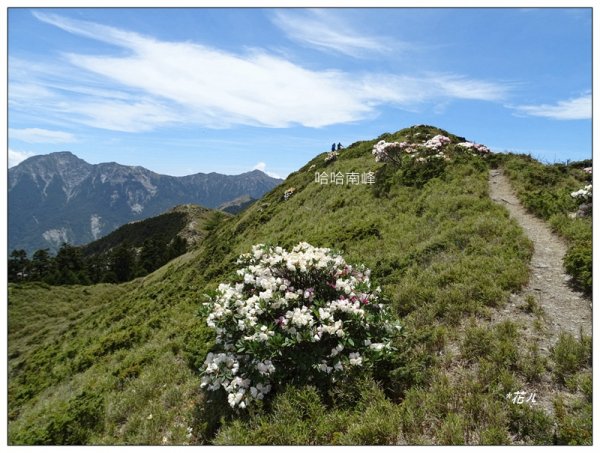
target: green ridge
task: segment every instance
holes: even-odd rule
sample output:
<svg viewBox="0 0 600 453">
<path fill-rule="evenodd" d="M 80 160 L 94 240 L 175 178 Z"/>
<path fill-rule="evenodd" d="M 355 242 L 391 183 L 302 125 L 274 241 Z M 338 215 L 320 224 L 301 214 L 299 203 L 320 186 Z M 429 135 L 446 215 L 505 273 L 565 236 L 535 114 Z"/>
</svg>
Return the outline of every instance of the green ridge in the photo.
<svg viewBox="0 0 600 453">
<path fill-rule="evenodd" d="M 441 132 L 456 143 L 464 139 L 430 126 L 418 126 L 355 144 L 342 151 L 338 159 L 327 164 L 323 152 L 237 216 L 213 218 L 207 227 L 208 233 L 196 248 L 147 276 L 122 285 L 54 287 L 34 283 L 9 285 L 9 444 L 17 444 L 427 444 L 483 444 L 591 442 L 591 428 L 569 429 L 578 420 L 588 421 L 591 405 L 560 403 L 557 422 L 537 408 L 517 407 L 506 402 L 506 393 L 535 385 L 536 345 L 524 344 L 518 332 L 519 327 L 510 321 L 482 332 L 466 324 L 486 321 L 492 310 L 505 304 L 511 291 L 516 291 L 527 282 L 531 244 L 505 210 L 488 199 L 488 166 L 479 156 L 449 163 L 439 175 L 414 186 L 402 185 L 402 172 L 381 171 L 370 152 L 378 139 L 423 141 Z M 234 261 L 258 242 L 290 247 L 301 241 L 340 250 L 348 263 L 365 263 L 402 320 L 404 327 L 395 362 L 377 377 L 338 388 L 328 401 L 310 387 L 288 389 L 255 413 L 237 416 L 229 411 L 226 402 L 209 402 L 201 391 L 198 370 L 212 345 L 212 336 L 198 312 L 204 294 L 235 275 Z M 315 182 L 315 172 L 374 172 L 378 178 L 375 185 L 321 185 Z M 583 359 L 569 372 L 585 383 L 587 374 Z M 293 187 L 296 193 L 284 201 L 283 192 Z M 543 365 L 550 371 L 555 366 L 551 360 Z M 575 383 L 572 394 L 582 391 Z"/>
</svg>

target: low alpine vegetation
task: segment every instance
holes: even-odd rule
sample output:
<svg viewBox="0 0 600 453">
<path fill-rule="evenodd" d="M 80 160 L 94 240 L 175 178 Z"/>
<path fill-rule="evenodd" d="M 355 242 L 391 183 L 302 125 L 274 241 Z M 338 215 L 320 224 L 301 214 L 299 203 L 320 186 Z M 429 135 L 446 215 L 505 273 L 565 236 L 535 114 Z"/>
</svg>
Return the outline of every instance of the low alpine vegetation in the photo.
<svg viewBox="0 0 600 453">
<path fill-rule="evenodd" d="M 486 146 L 467 141 L 460 141 L 438 133 L 427 140 L 417 143 L 413 140 L 389 142 L 381 140 L 374 145 L 372 151 L 375 161 L 387 164 L 381 168 L 378 174 L 378 179 L 388 180 L 391 174 L 396 173 L 395 182 L 407 186 L 422 187 L 432 178 L 439 177 L 444 174 L 448 163 L 487 155 L 491 152 Z"/>
<path fill-rule="evenodd" d="M 583 188 L 577 191 L 571 193 L 571 196 L 577 200 L 583 202 L 591 202 L 592 200 L 592 184 L 588 184 L 590 185 L 587 185 Z"/>
<path fill-rule="evenodd" d="M 302 241 L 289 252 L 280 247 L 274 247 L 261 244 L 253 246 L 252 252 L 241 256 L 237 262 L 243 266 L 237 272 L 239 279 L 233 283 L 223 283 L 205 306 L 208 311 L 206 324 L 216 332 L 216 348 L 207 355 L 203 370 L 202 387 L 212 391 L 225 389 L 230 407 L 243 409 L 255 401 L 263 399 L 273 388 L 293 384 L 304 385 L 310 383 L 326 387 L 344 374 L 365 372 L 375 362 L 392 352 L 391 339 L 400 329 L 383 302 L 380 287 L 373 288 L 370 279 L 370 270 L 364 267 L 347 264 L 343 257 L 327 248 L 318 248 Z"/>
<path fill-rule="evenodd" d="M 408 159 L 420 163 L 425 163 L 436 159 L 451 160 L 451 154 L 457 155 L 467 153 L 472 156 L 489 154 L 490 150 L 484 145 L 471 142 L 461 142 L 451 147 L 452 140 L 447 136 L 438 134 L 421 144 L 411 143 L 406 141 L 400 142 L 387 142 L 384 140 L 379 141 L 373 148 L 372 154 L 374 155 L 377 162 L 389 162 L 398 165 L 402 165 Z"/>
<path fill-rule="evenodd" d="M 545 165 L 527 156 L 510 154 L 504 155 L 495 155 L 511 182 L 521 202 L 533 214 L 547 221 L 555 231 L 567 240 L 568 250 L 564 259 L 565 270 L 572 276 L 572 283 L 586 293 L 592 294 L 592 185 L 591 181 L 592 167 L 588 166 L 590 161 L 573 162 L 568 164 L 557 164 Z"/>
</svg>

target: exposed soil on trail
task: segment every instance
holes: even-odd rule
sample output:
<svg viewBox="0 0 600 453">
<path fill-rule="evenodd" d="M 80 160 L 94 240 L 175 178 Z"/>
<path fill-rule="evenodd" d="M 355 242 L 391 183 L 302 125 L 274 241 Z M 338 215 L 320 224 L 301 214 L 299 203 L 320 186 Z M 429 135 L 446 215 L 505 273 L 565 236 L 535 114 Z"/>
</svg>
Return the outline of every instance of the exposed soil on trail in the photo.
<svg viewBox="0 0 600 453">
<path fill-rule="evenodd" d="M 510 303 L 493 316 L 499 320 L 520 318 L 524 315 L 522 307 L 527 304 L 528 295 L 532 295 L 543 311 L 542 331 L 534 336 L 543 335 L 547 340 L 546 344 L 548 348 L 555 344 L 562 332 L 567 332 L 578 338 L 581 333 L 588 336 L 592 334 L 592 316 L 591 301 L 581 294 L 573 290 L 569 285 L 570 278 L 563 269 L 563 258 L 567 250 L 564 240 L 552 232 L 546 223 L 526 211 L 515 195 L 508 179 L 500 170 L 491 170 L 489 181 L 491 199 L 504 206 L 523 229 L 528 238 L 533 242 L 534 250 L 530 265 L 531 269 L 530 281 L 521 293 L 512 295 Z"/>
</svg>

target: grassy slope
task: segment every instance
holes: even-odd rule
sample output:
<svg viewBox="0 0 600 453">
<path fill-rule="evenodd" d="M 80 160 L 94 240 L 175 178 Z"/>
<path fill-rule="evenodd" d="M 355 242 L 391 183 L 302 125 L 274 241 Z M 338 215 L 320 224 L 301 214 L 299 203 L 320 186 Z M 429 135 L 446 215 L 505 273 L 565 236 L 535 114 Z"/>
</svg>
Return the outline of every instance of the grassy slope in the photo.
<svg viewBox="0 0 600 453">
<path fill-rule="evenodd" d="M 11 443 L 76 443 L 143 444 L 216 442 L 221 443 L 508 443 L 513 442 L 552 443 L 553 423 L 537 410 L 517 410 L 505 401 L 504 394 L 526 383 L 534 359 L 520 358 L 518 327 L 507 323 L 486 333 L 464 328 L 464 319 L 485 319 L 488 311 L 505 303 L 509 292 L 526 283 L 531 245 L 505 211 L 487 198 L 487 167 L 475 161 L 450 167 L 443 178 L 432 180 L 422 189 L 393 185 L 388 195 L 376 198 L 370 186 L 323 186 L 314 182 L 314 171 L 365 172 L 379 167 L 370 154 L 374 141 L 357 143 L 343 152 L 339 160 L 326 166 L 321 154 L 240 216 L 221 220 L 198 248 L 146 277 L 121 286 L 101 285 L 92 287 L 46 288 L 35 284 L 9 287 L 9 439 Z M 291 389 L 276 398 L 272 410 L 224 422 L 214 439 L 214 414 L 226 414 L 226 407 L 208 407 L 200 391 L 197 370 L 210 346 L 211 336 L 196 313 L 204 291 L 233 276 L 235 258 L 256 243 L 267 242 L 289 247 L 301 241 L 342 250 L 348 262 L 365 262 L 392 302 L 405 326 L 397 363 L 378 384 L 368 380 L 351 389 L 341 389 L 335 407 L 326 406 L 312 389 Z M 448 369 L 447 346 L 459 345 L 458 356 L 477 364 L 478 375 L 463 375 L 460 388 L 452 385 L 453 371 Z M 432 134 L 436 131 L 420 127 L 385 137 L 387 141 L 405 138 L 408 133 Z M 296 194 L 284 202 L 281 197 L 287 188 L 296 187 Z M 470 343 L 486 345 L 482 351 L 473 352 Z M 571 409 L 567 407 L 565 417 L 571 422 Z M 578 362 L 569 373 L 578 372 Z"/>
</svg>

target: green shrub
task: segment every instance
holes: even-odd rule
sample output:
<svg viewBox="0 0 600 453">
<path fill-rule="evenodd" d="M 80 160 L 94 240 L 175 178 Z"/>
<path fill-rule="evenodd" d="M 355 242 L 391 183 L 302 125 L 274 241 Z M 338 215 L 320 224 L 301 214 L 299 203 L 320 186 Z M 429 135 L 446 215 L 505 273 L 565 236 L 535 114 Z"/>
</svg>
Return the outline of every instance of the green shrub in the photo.
<svg viewBox="0 0 600 453">
<path fill-rule="evenodd" d="M 546 357 L 540 354 L 536 344 L 531 344 L 528 349 L 527 353 L 520 356 L 519 363 L 519 369 L 528 382 L 539 382 L 546 371 L 548 366 Z"/>
<path fill-rule="evenodd" d="M 432 179 L 441 177 L 445 172 L 447 164 L 443 159 L 436 159 L 424 163 L 420 163 L 412 161 L 407 161 L 401 166 L 397 176 L 398 183 L 407 186 L 418 188 L 422 188 L 426 183 Z"/>
<path fill-rule="evenodd" d="M 510 419 L 509 426 L 510 432 L 517 436 L 517 439 L 529 444 L 540 445 L 552 445 L 554 442 L 554 436 L 553 421 L 542 409 L 538 409 L 526 404 L 516 404 L 508 403 L 510 411 Z"/>
<path fill-rule="evenodd" d="M 67 401 L 50 409 L 39 422 L 28 430 L 20 430 L 11 440 L 11 444 L 16 445 L 84 445 L 92 434 L 102 427 L 101 423 L 104 414 L 103 397 L 94 391 L 86 390 Z"/>
<path fill-rule="evenodd" d="M 506 445 L 510 444 L 510 438 L 506 428 L 496 427 L 492 427 L 484 429 L 481 433 L 480 445 L 489 445 L 493 446 Z"/>
<path fill-rule="evenodd" d="M 557 421 L 556 438 L 556 444 L 561 445 L 592 445 L 593 434 L 592 417 L 592 404 L 587 402 L 580 403 L 576 403 L 576 407 L 569 409 L 560 398 L 553 403 Z"/>
<path fill-rule="evenodd" d="M 476 361 L 483 357 L 487 357 L 493 352 L 494 342 L 493 332 L 485 327 L 479 327 L 472 323 L 470 327 L 467 327 L 461 349 L 462 353 L 465 359 L 472 361 Z"/>
<path fill-rule="evenodd" d="M 554 375 L 557 381 L 564 384 L 567 378 L 586 366 L 591 364 L 592 354 L 591 337 L 582 336 L 579 341 L 570 334 L 566 333 L 561 333 L 558 342 L 551 348 L 551 355 L 554 365 Z"/>
<path fill-rule="evenodd" d="M 461 350 L 464 357 L 468 360 L 473 361 L 477 361 L 483 358 L 487 359 L 496 365 L 503 368 L 508 368 L 513 367 L 516 363 L 518 355 L 517 342 L 517 329 L 515 324 L 509 321 L 505 321 L 495 326 L 493 330 L 486 327 L 478 327 L 473 322 L 466 330 Z"/>
<path fill-rule="evenodd" d="M 271 413 L 255 412 L 246 418 L 235 420 L 220 430 L 215 438 L 214 443 L 218 445 L 323 445 L 327 444 L 346 445 L 389 445 L 397 442 L 400 431 L 400 414 L 397 406 L 387 400 L 381 391 L 372 383 L 365 383 L 358 390 L 359 398 L 354 408 L 343 410 L 325 405 L 318 390 L 311 386 L 299 388 L 289 387 L 275 397 Z"/>
<path fill-rule="evenodd" d="M 591 243 L 576 242 L 569 247 L 564 257 L 564 265 L 566 270 L 573 278 L 575 285 L 588 292 L 592 290 L 592 248 Z"/>
<path fill-rule="evenodd" d="M 438 435 L 437 443 L 443 445 L 465 445 L 465 437 L 464 433 L 465 429 L 463 416 L 455 413 L 450 413 L 445 418 L 439 430 L 437 431 Z"/>
</svg>

